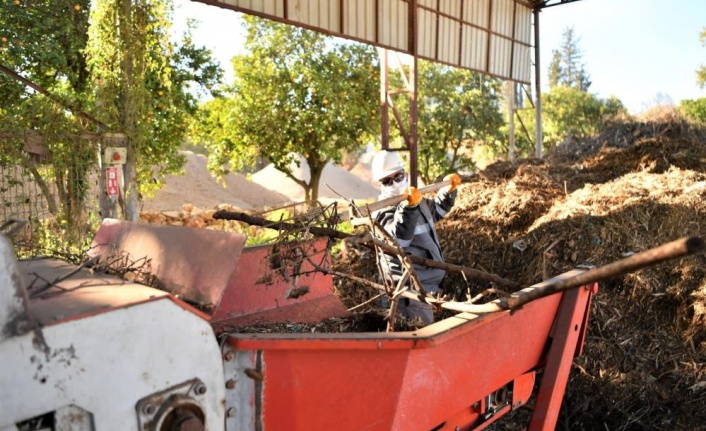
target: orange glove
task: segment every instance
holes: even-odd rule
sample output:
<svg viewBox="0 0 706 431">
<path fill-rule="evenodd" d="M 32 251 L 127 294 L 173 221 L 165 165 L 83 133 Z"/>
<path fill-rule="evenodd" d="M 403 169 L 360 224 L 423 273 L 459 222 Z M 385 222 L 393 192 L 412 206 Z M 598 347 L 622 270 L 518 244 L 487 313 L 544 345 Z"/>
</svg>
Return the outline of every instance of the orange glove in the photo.
<svg viewBox="0 0 706 431">
<path fill-rule="evenodd" d="M 461 178 L 458 174 L 454 173 L 455 174 L 450 174 L 444 177 L 444 181 L 446 181 L 450 180 L 451 184 L 449 188 L 449 192 L 451 192 L 455 190 L 461 183 Z"/>
<path fill-rule="evenodd" d="M 422 194 L 421 193 L 417 188 L 413 187 L 409 187 L 404 191 L 407 195 L 407 201 L 409 206 L 415 206 L 419 204 L 422 198 Z"/>
</svg>

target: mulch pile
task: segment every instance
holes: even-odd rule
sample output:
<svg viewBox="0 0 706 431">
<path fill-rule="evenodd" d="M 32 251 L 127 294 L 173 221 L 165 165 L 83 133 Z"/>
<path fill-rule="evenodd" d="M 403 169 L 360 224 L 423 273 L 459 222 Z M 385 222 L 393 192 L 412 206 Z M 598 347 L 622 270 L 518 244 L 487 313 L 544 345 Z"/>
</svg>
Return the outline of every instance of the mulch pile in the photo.
<svg viewBox="0 0 706 431">
<path fill-rule="evenodd" d="M 235 227 L 233 230 L 240 232 L 242 229 L 240 224 L 231 223 L 226 220 L 213 219 L 213 214 L 220 209 L 231 211 L 242 212 L 241 208 L 225 204 L 218 205 L 213 208 L 204 209 L 196 207 L 190 204 L 183 204 L 180 210 L 162 211 L 140 211 L 140 221 L 153 224 L 190 227 L 195 228 L 209 228 L 217 230 L 225 230 L 229 223 Z"/>
<path fill-rule="evenodd" d="M 706 129 L 675 119 L 653 122 L 615 123 L 593 139 L 565 142 L 544 160 L 531 159 L 494 163 L 461 187 L 455 208 L 437 226 L 447 262 L 472 267 L 528 286 L 583 265 L 603 265 L 682 237 L 693 236 L 706 237 Z M 574 361 L 558 425 L 561 430 L 691 430 L 706 429 L 706 257 L 702 254 L 664 263 L 602 282 L 593 302 L 584 354 Z M 369 303 L 348 318 L 334 319 L 314 325 L 288 324 L 241 328 L 241 332 L 339 332 L 384 331 L 384 310 Z M 203 211 L 186 204 L 180 211 L 142 214 L 143 221 L 224 230 L 252 229 L 233 222 L 227 226 L 212 217 L 213 210 Z M 364 248 L 347 248 L 334 259 L 333 270 L 372 280 L 378 277 L 373 252 Z M 335 277 L 335 290 L 347 307 L 359 305 L 379 292 L 348 279 Z M 491 286 L 448 273 L 443 289 L 460 300 L 473 297 Z M 529 412 L 521 409 L 493 425 L 492 430 L 519 430 L 526 426 Z M 413 329 L 414 322 L 396 321 L 396 330 Z"/>
<path fill-rule="evenodd" d="M 706 237 L 706 129 L 677 120 L 663 122 L 614 124 L 591 140 L 566 142 L 545 160 L 522 160 L 496 163 L 483 170 L 472 183 L 461 186 L 455 209 L 437 226 L 447 262 L 491 272 L 525 287 L 585 264 L 600 266 L 679 238 L 690 236 Z M 667 262 L 603 282 L 593 303 L 584 354 L 575 360 L 561 413 L 559 429 L 586 430 L 693 430 L 706 428 L 706 258 L 701 254 Z M 371 253 L 365 250 L 351 250 L 334 265 L 342 271 L 373 279 L 377 270 Z M 462 298 L 475 295 L 489 286 L 450 273 L 444 283 L 445 290 Z M 346 306 L 354 306 L 376 293 L 341 278 L 335 285 Z M 511 423 L 499 425 L 492 429 L 521 429 Z"/>
</svg>

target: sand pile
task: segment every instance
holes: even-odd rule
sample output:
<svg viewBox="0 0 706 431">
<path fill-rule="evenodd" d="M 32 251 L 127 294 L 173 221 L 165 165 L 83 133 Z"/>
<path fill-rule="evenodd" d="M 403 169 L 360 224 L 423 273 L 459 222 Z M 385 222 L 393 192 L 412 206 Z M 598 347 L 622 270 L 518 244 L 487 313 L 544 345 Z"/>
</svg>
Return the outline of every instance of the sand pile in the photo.
<svg viewBox="0 0 706 431">
<path fill-rule="evenodd" d="M 547 160 L 525 160 L 492 164 L 472 183 L 461 186 L 456 208 L 437 226 L 447 261 L 487 271 L 527 286 L 585 264 L 602 265 L 684 236 L 706 236 L 706 130 L 681 122 L 616 124 L 591 141 L 568 143 Z M 703 429 L 706 418 L 706 260 L 703 254 L 665 263 L 603 282 L 592 306 L 584 355 L 575 361 L 559 421 L 559 429 L 586 430 Z M 335 264 L 342 271 L 354 270 L 359 276 L 376 277 L 371 253 L 357 250 Z M 445 281 L 444 288 L 460 297 L 490 287 L 450 274 Z M 345 280 L 337 280 L 337 289 L 349 307 L 374 294 Z M 502 421 L 494 429 L 521 429 L 523 410 L 514 413 L 518 421 Z"/>
<path fill-rule="evenodd" d="M 380 191 L 367 181 L 356 175 L 342 168 L 329 163 L 323 170 L 319 188 L 319 197 L 321 201 L 341 199 L 340 195 L 347 199 L 361 199 L 365 200 L 376 198 Z M 304 198 L 304 189 L 293 180 L 270 164 L 256 173 L 252 175 L 252 181 L 262 186 L 279 192 L 295 202 L 302 202 Z M 291 171 L 297 178 L 308 182 L 310 178 L 309 167 L 305 160 L 301 159 L 299 166 L 292 165 Z"/>
<path fill-rule="evenodd" d="M 230 173 L 223 178 L 223 184 L 216 180 L 207 170 L 207 157 L 187 151 L 183 153 L 187 159 L 183 175 L 171 175 L 167 176 L 164 187 L 156 192 L 155 196 L 143 202 L 143 211 L 148 212 L 180 211 L 185 204 L 204 209 L 209 209 L 221 204 L 229 205 L 242 209 L 275 207 L 288 202 L 289 198 L 279 193 L 273 188 L 264 187 L 236 173 Z"/>
</svg>

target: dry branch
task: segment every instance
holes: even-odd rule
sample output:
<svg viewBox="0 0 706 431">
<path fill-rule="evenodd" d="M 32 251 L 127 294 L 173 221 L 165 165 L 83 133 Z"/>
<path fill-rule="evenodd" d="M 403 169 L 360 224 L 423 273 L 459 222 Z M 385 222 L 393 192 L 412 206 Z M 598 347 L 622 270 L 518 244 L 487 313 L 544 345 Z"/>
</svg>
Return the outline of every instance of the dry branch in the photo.
<svg viewBox="0 0 706 431">
<path fill-rule="evenodd" d="M 560 292 L 587 285 L 648 267 L 665 261 L 687 256 L 696 253 L 704 251 L 706 247 L 703 240 L 698 237 L 690 237 L 673 241 L 603 266 L 589 270 L 576 276 L 530 290 L 524 291 L 483 304 L 477 304 L 443 300 L 429 295 L 424 298 L 425 302 L 436 305 L 448 310 L 478 314 L 484 314 L 509 310 L 514 311 L 532 301 Z M 353 276 L 330 270 L 322 269 L 322 272 L 349 278 L 384 291 L 384 286 Z M 413 300 L 420 301 L 419 295 L 409 291 L 403 291 L 397 295 Z"/>
<path fill-rule="evenodd" d="M 669 242 L 645 251 L 606 265 L 592 269 L 573 277 L 522 293 L 516 296 L 511 296 L 500 300 L 502 308 L 515 310 L 536 299 L 581 286 L 590 284 L 628 273 L 669 260 L 682 257 L 703 251 L 705 247 L 703 239 L 696 237 L 688 237 Z"/>
<path fill-rule="evenodd" d="M 411 262 L 434 268 L 444 269 L 449 272 L 457 272 L 474 279 L 496 284 L 501 287 L 514 290 L 520 286 L 516 283 L 496 275 L 470 268 L 410 255 L 406 255 Z M 342 240 L 353 239 L 353 243 L 371 248 L 378 247 L 386 253 L 393 255 L 398 255 L 396 248 L 374 238 L 370 235 L 360 237 L 330 228 L 311 226 L 306 229 L 312 234 L 318 236 L 326 236 L 330 238 Z M 281 222 L 276 222 L 242 213 L 224 210 L 219 210 L 213 214 L 213 219 L 219 219 L 241 221 L 249 224 L 287 232 L 299 231 L 303 228 L 295 223 Z"/>
</svg>

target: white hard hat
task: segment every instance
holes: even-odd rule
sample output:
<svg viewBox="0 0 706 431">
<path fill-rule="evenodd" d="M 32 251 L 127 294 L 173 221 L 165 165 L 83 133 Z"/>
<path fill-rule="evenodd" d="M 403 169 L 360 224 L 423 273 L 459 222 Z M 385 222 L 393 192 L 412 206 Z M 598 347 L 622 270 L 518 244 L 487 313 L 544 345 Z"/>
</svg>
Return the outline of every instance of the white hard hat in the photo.
<svg viewBox="0 0 706 431">
<path fill-rule="evenodd" d="M 374 180 L 378 181 L 397 172 L 405 169 L 404 165 L 396 152 L 383 150 L 376 153 L 372 161 L 372 175 Z"/>
</svg>

